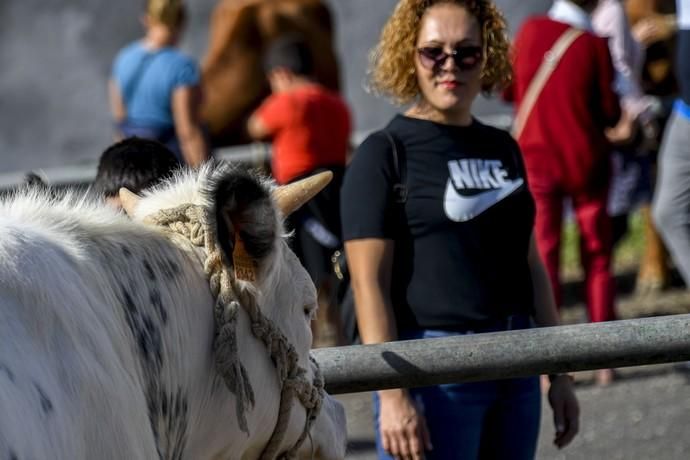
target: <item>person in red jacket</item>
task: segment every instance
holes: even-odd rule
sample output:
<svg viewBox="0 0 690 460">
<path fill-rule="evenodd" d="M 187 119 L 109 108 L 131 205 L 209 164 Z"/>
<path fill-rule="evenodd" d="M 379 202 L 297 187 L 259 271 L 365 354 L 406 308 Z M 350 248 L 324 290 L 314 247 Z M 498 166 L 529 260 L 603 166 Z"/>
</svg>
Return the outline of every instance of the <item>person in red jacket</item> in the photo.
<svg viewBox="0 0 690 460">
<path fill-rule="evenodd" d="M 610 170 L 610 146 L 605 135 L 606 128 L 614 126 L 620 118 L 619 100 L 613 88 L 614 71 L 606 40 L 592 33 L 590 16 L 598 0 L 555 0 L 548 16 L 531 17 L 523 24 L 516 37 L 514 47 L 514 81 L 504 94 L 505 99 L 514 101 L 518 111 L 529 87 L 543 61 L 553 55 L 551 48 L 566 31 L 573 27 L 584 31 L 569 47 L 546 82 L 525 122 L 517 139 L 524 156 L 528 178 L 537 208 L 535 229 L 538 249 L 547 267 L 558 305 L 562 300 L 559 277 L 559 262 L 564 198 L 570 198 L 580 232 L 580 254 L 585 276 L 586 299 L 590 320 L 596 322 L 614 320 L 614 284 L 610 269 L 612 251 L 610 218 L 606 212 Z M 596 375 L 598 383 L 607 384 L 614 374 L 609 370 L 601 370 Z"/>
</svg>

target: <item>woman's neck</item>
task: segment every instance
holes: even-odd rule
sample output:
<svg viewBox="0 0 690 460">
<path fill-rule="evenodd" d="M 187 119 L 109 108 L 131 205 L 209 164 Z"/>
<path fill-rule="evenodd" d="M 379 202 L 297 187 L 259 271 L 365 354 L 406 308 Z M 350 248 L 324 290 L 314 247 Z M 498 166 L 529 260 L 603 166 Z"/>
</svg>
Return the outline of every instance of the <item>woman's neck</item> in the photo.
<svg viewBox="0 0 690 460">
<path fill-rule="evenodd" d="M 405 112 L 405 116 L 431 121 L 442 124 L 460 126 L 468 126 L 472 124 L 473 118 L 469 109 L 467 110 L 460 109 L 453 111 L 442 111 L 434 108 L 424 103 L 416 103 Z"/>
<path fill-rule="evenodd" d="M 158 49 L 175 45 L 177 41 L 177 34 L 170 30 L 169 28 L 161 26 L 153 26 L 148 29 L 143 41 L 145 47 L 149 49 Z"/>
</svg>

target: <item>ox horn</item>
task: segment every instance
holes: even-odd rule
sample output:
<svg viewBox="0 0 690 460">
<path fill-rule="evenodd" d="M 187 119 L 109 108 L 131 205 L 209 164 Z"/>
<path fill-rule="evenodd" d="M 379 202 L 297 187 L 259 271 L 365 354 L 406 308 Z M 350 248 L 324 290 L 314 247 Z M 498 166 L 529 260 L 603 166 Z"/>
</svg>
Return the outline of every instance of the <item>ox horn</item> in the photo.
<svg viewBox="0 0 690 460">
<path fill-rule="evenodd" d="M 333 173 L 330 171 L 325 171 L 287 185 L 281 186 L 274 190 L 273 197 L 278 207 L 284 216 L 288 216 L 320 192 L 333 178 Z"/>
<path fill-rule="evenodd" d="M 141 198 L 137 195 L 126 188 L 119 188 L 119 196 L 122 208 L 131 218 L 138 203 Z"/>
</svg>

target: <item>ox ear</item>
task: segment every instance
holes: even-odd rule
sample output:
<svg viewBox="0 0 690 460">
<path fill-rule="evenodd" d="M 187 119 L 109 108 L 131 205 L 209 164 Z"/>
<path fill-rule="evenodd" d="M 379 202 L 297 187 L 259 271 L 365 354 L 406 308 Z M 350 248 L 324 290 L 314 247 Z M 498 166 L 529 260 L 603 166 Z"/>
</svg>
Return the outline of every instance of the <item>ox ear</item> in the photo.
<svg viewBox="0 0 690 460">
<path fill-rule="evenodd" d="M 218 241 L 228 263 L 232 264 L 236 276 L 247 281 L 255 281 L 256 271 L 271 253 L 277 241 L 276 237 L 279 231 L 276 212 L 267 189 L 258 179 L 247 173 L 235 171 L 220 178 L 213 188 L 213 198 L 215 205 L 215 218 Z"/>
<path fill-rule="evenodd" d="M 119 196 L 122 208 L 128 216 L 133 217 L 136 208 L 141 198 L 137 195 L 126 188 L 119 188 Z"/>
<path fill-rule="evenodd" d="M 273 197 L 283 216 L 287 217 L 316 195 L 329 184 L 333 177 L 333 173 L 329 171 L 325 171 L 287 185 L 279 187 L 273 192 Z"/>
</svg>

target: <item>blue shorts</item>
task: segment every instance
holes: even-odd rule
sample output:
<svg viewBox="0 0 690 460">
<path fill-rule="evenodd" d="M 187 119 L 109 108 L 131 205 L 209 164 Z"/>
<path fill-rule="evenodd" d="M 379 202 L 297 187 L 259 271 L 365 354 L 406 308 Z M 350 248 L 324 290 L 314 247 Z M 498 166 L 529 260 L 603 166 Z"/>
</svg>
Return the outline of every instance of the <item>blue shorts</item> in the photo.
<svg viewBox="0 0 690 460">
<path fill-rule="evenodd" d="M 181 151 L 181 147 L 175 133 L 174 127 L 163 128 L 159 128 L 140 126 L 128 121 L 121 122 L 117 126 L 121 135 L 126 138 L 131 137 L 136 137 L 158 141 L 170 149 L 180 162 L 184 163 L 184 159 Z"/>
<path fill-rule="evenodd" d="M 424 413 L 434 450 L 426 453 L 426 460 L 471 459 L 497 459 L 526 460 L 535 458 L 540 425 L 541 405 L 541 396 L 539 376 L 534 377 L 443 385 L 410 389 L 410 394 Z M 374 392 L 374 418 L 378 458 L 382 460 L 393 459 L 383 449 L 379 432 L 379 396 Z M 411 335 L 405 334 L 405 339 L 431 338 L 462 334 L 458 332 L 423 330 Z"/>
</svg>

